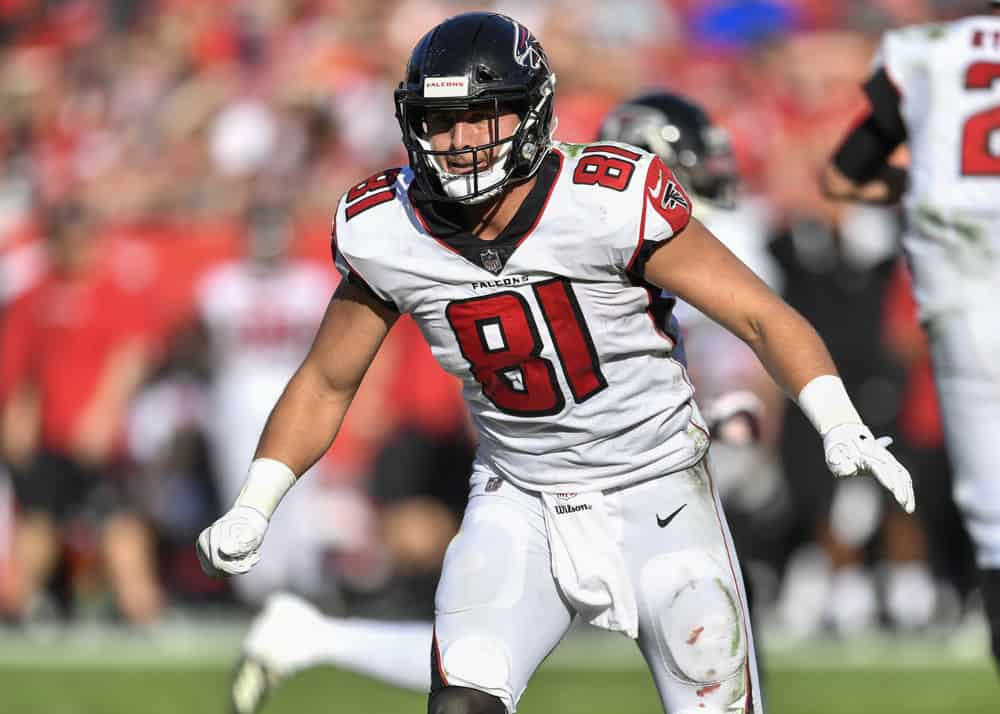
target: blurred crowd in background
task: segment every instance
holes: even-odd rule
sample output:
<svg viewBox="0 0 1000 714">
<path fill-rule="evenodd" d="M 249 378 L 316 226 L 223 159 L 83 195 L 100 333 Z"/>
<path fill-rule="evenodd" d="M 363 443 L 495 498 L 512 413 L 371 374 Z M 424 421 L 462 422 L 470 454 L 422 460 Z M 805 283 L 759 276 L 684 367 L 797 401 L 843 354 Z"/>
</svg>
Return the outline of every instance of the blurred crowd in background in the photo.
<svg viewBox="0 0 1000 714">
<path fill-rule="evenodd" d="M 194 537 L 235 497 L 268 411 L 305 351 L 338 278 L 329 255 L 329 223 L 340 193 L 380 169 L 406 162 L 390 97 L 416 40 L 444 17 L 471 9 L 497 9 L 533 28 L 555 65 L 559 140 L 591 141 L 607 109 L 651 87 L 682 92 L 699 101 L 731 134 L 748 196 L 755 204 L 775 283 L 826 339 L 867 424 L 894 437 L 917 485 L 918 513 L 909 518 L 867 481 L 834 485 L 823 463 L 819 438 L 796 409 L 768 401 L 758 442 L 719 448 L 717 459 L 739 465 L 726 487 L 727 506 L 761 616 L 804 636 L 824 629 L 846 634 L 877 626 L 910 629 L 953 624 L 973 606 L 969 551 L 949 496 L 949 474 L 926 353 L 897 251 L 898 211 L 830 203 L 818 192 L 817 173 L 863 104 L 860 89 L 883 29 L 949 17 L 979 5 L 955 0 L 652 0 L 465 3 L 446 0 L 93 0 L 1 0 L 0 22 L 0 612 L 8 622 L 97 619 L 153 624 L 178 609 L 221 604 L 252 609 L 272 589 L 292 588 L 339 612 L 389 617 L 428 617 L 440 559 L 460 517 L 473 444 L 456 383 L 437 369 L 415 326 L 400 320 L 367 377 L 334 448 L 278 511 L 270 538 L 280 543 L 253 576 L 227 583 L 202 576 L 193 550 Z M 727 364 L 723 352 L 697 355 L 701 367 Z"/>
</svg>

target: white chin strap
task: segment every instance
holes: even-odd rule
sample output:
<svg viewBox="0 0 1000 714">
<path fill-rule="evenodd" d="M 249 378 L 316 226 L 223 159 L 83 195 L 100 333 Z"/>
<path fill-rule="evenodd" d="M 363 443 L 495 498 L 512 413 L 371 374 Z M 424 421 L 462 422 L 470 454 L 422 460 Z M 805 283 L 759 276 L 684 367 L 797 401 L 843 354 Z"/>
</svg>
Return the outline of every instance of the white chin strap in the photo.
<svg viewBox="0 0 1000 714">
<path fill-rule="evenodd" d="M 502 190 L 502 183 L 507 174 L 504 166 L 512 146 L 512 142 L 508 142 L 495 151 L 495 158 L 489 168 L 478 172 L 478 186 L 473 173 L 463 174 L 454 174 L 446 172 L 437 161 L 439 157 L 429 156 L 425 158 L 427 165 L 437 176 L 445 194 L 452 198 L 459 198 L 474 193 L 477 189 L 482 193 L 460 201 L 465 204 L 477 204 L 492 198 Z M 428 141 L 418 138 L 419 143 L 426 149 L 431 149 Z"/>
<path fill-rule="evenodd" d="M 481 193 L 463 200 L 462 203 L 476 204 L 484 201 L 496 195 L 502 188 L 501 183 L 506 175 L 499 159 L 493 163 L 490 169 L 478 173 L 478 188 Z M 439 177 L 444 191 L 449 197 L 456 198 L 470 194 L 477 190 L 476 183 L 471 175 L 457 175 L 440 172 Z"/>
</svg>

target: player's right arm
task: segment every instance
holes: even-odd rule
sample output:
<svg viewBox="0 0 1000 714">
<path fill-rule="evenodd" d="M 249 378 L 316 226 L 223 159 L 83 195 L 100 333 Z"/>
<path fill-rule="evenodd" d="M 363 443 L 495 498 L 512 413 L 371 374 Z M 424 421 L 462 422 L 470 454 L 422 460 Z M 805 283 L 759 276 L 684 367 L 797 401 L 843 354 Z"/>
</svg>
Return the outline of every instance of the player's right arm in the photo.
<svg viewBox="0 0 1000 714">
<path fill-rule="evenodd" d="M 258 550 L 263 540 L 270 518 L 284 494 L 294 485 L 297 476 L 308 470 L 330 447 L 361 381 L 398 314 L 357 284 L 345 279 L 334 294 L 309 352 L 274 407 L 265 427 L 243 488 L 233 507 L 200 535 L 197 544 L 198 556 L 206 573 L 217 576 L 245 573 L 259 560 Z"/>
<path fill-rule="evenodd" d="M 292 378 L 272 411 L 261 437 L 255 457 L 277 460 L 286 465 L 296 474 L 304 473 L 329 449 L 350 403 L 381 344 L 398 315 L 371 297 L 363 288 L 346 280 L 341 283 L 331 301 L 308 355 Z"/>
</svg>

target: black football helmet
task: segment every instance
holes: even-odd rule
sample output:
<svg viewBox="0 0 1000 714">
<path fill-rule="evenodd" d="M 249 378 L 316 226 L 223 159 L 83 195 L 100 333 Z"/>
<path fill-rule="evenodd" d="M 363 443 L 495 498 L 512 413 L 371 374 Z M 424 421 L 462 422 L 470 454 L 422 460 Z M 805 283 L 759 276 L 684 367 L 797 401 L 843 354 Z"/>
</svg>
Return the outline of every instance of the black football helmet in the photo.
<svg viewBox="0 0 1000 714">
<path fill-rule="evenodd" d="M 602 123 L 599 139 L 628 143 L 656 154 L 672 170 L 683 185 L 698 197 L 725 207 L 732 207 L 739 182 L 739 173 L 726 129 L 713 123 L 705 111 L 692 101 L 680 95 L 667 92 L 654 92 L 625 101 L 612 110 Z"/>
<path fill-rule="evenodd" d="M 395 92 L 396 115 L 418 186 L 434 200 L 472 204 L 481 202 L 499 193 L 507 183 L 529 179 L 538 169 L 549 149 L 553 128 L 553 94 L 556 79 L 544 51 L 530 31 L 511 18 L 496 13 L 474 12 L 454 16 L 432 29 L 415 45 L 403 80 Z M 427 120 L 429 111 L 479 111 L 493 119 L 492 142 L 439 151 L 431 150 Z M 464 156 L 474 167 L 469 174 L 447 173 L 439 157 Z M 513 136 L 499 139 L 499 116 L 513 110 L 521 119 Z M 494 160 L 486 169 L 478 167 L 484 152 Z"/>
</svg>

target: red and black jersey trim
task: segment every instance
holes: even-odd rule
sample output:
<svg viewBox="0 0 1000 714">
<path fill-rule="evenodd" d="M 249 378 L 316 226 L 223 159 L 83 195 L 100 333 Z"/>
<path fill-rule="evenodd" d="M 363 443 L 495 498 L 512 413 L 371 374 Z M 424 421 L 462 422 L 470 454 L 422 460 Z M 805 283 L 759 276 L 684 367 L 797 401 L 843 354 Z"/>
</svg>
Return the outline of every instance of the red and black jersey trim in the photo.
<svg viewBox="0 0 1000 714">
<path fill-rule="evenodd" d="M 669 342 L 669 349 L 672 356 L 686 366 L 686 359 L 680 325 L 673 313 L 677 301 L 676 297 L 647 281 L 630 275 L 630 281 L 633 286 L 643 288 L 646 292 L 648 302 L 646 312 L 652 323 L 655 333 Z"/>
<path fill-rule="evenodd" d="M 598 153 L 605 153 L 621 157 L 629 160 L 635 162 L 639 161 L 642 157 L 641 153 L 634 152 L 618 146 L 603 144 L 597 144 L 588 146 L 582 150 L 581 154 Z"/>
<path fill-rule="evenodd" d="M 432 633 L 431 653 L 430 651 L 431 659 L 430 665 L 431 671 L 431 685 L 430 690 L 432 693 L 445 687 L 450 686 L 442 666 L 439 644 L 436 635 L 436 629 Z"/>
<path fill-rule="evenodd" d="M 429 235 L 445 247 L 461 256 L 470 262 L 495 274 L 501 272 L 507 261 L 521 243 L 532 233 L 539 222 L 551 197 L 563 165 L 563 155 L 554 149 L 543 161 L 537 175 L 536 182 L 511 221 L 494 240 L 484 240 L 471 233 L 462 222 L 461 215 L 462 206 L 435 202 L 423 194 L 415 181 L 409 188 L 409 197 L 417 215 Z"/>
<path fill-rule="evenodd" d="M 677 182 L 670 169 L 666 167 L 658 157 L 654 157 L 647 169 L 645 185 L 643 192 L 638 234 L 638 243 L 627 265 L 625 271 L 630 280 L 635 284 L 644 282 L 645 266 L 652 255 L 661 247 L 672 241 L 686 229 L 691 219 L 691 203 L 689 198 Z M 669 237 L 655 241 L 645 239 L 647 210 L 653 201 L 663 202 L 662 206 L 653 206 L 653 211 L 658 211 L 670 226 L 672 233 Z M 665 215 L 661 209 L 673 211 L 680 207 L 683 213 L 679 216 Z M 660 192 L 654 196 L 650 191 L 655 188 Z M 682 223 L 675 225 L 675 219 L 681 219 Z"/>
<path fill-rule="evenodd" d="M 646 264 L 656 250 L 668 243 L 670 239 L 659 241 L 641 240 L 634 253 L 626 269 L 626 273 L 630 280 L 636 284 L 645 282 L 644 273 Z"/>
</svg>

